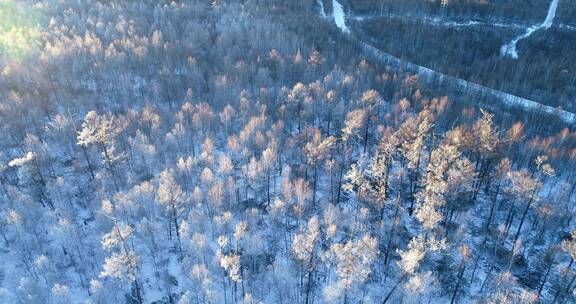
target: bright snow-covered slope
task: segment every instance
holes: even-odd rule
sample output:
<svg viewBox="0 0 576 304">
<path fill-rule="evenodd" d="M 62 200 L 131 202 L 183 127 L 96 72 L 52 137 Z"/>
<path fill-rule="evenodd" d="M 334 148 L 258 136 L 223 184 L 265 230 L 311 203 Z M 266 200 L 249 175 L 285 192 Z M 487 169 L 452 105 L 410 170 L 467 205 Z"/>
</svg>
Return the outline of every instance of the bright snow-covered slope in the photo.
<svg viewBox="0 0 576 304">
<path fill-rule="evenodd" d="M 549 7 L 547 16 L 543 23 L 537 26 L 530 27 L 523 35 L 519 36 L 507 44 L 502 46 L 501 51 L 501 56 L 509 56 L 513 58 L 518 58 L 518 55 L 516 46 L 519 41 L 528 37 L 536 31 L 540 29 L 547 29 L 551 27 L 555 18 L 559 1 L 560 0 L 552 0 L 552 1 Z"/>
</svg>

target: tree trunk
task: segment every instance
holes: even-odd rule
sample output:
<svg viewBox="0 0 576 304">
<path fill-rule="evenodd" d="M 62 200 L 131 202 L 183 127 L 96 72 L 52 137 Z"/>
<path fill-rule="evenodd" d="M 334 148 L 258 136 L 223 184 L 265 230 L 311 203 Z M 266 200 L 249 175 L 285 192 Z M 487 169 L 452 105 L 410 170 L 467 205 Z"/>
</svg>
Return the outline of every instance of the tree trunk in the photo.
<svg viewBox="0 0 576 304">
<path fill-rule="evenodd" d="M 344 169 L 344 163 L 343 163 L 340 170 L 339 174 L 339 178 L 337 191 L 337 195 L 336 204 L 334 205 L 338 205 L 340 201 L 341 191 L 342 181 Z"/>
<path fill-rule="evenodd" d="M 316 200 L 317 182 L 317 173 L 318 169 L 316 164 L 314 164 L 314 172 L 313 191 L 312 206 L 315 207 Z"/>
<path fill-rule="evenodd" d="M 268 168 L 267 172 L 268 170 L 267 177 L 267 206 L 270 206 L 270 171 Z"/>
<path fill-rule="evenodd" d="M 388 300 L 389 300 L 393 293 L 397 288 L 404 280 L 407 276 L 407 274 L 403 274 L 403 275 L 390 291 L 386 296 L 383 301 L 382 304 L 386 304 Z"/>
<path fill-rule="evenodd" d="M 518 238 L 523 224 L 526 216 L 528 212 L 530 207 L 534 200 L 534 198 L 537 192 L 537 189 L 534 189 L 531 195 L 528 203 L 523 213 L 519 226 L 514 239 L 514 244 L 515 244 Z"/>
<path fill-rule="evenodd" d="M 514 214 L 515 200 L 512 203 L 511 207 L 507 216 L 505 223 L 506 230 L 506 236 L 508 233 L 508 231 L 511 224 L 512 223 Z"/>
<path fill-rule="evenodd" d="M 410 195 L 411 204 L 409 209 L 409 213 L 410 217 L 413 214 L 414 210 L 414 204 L 415 200 L 414 193 L 415 193 L 418 181 L 418 173 L 420 165 L 421 157 L 422 152 L 420 151 L 418 155 L 416 166 L 413 173 L 410 174 L 410 191 L 409 195 Z"/>
<path fill-rule="evenodd" d="M 516 233 L 514 238 L 513 245 L 513 247 L 516 243 L 518 239 L 526 216 L 532 203 L 533 202 L 529 202 L 526 207 L 524 211 L 520 222 Z"/>
<path fill-rule="evenodd" d="M 470 283 L 469 285 L 471 286 L 474 280 L 474 276 L 478 265 L 478 261 L 476 258 L 475 261 L 473 262 L 475 262 L 474 266 L 470 279 Z"/>
<path fill-rule="evenodd" d="M 119 190 L 119 187 L 117 182 L 116 177 L 113 171 L 112 164 L 112 162 L 110 158 L 107 150 L 108 150 L 105 144 L 103 144 L 101 145 L 106 161 L 106 165 L 107 171 L 108 171 L 111 178 L 112 178 L 115 189 L 118 193 Z"/>
<path fill-rule="evenodd" d="M 542 282 L 539 288 L 538 292 L 538 296 L 540 296 L 542 291 L 544 287 L 548 276 L 553 264 L 551 263 L 549 263 L 544 277 Z"/>
<path fill-rule="evenodd" d="M 458 290 L 459 289 L 466 266 L 463 257 L 461 264 L 460 270 L 457 277 L 457 283 L 454 290 L 451 300 L 450 304 L 453 304 L 456 298 Z"/>
<path fill-rule="evenodd" d="M 327 125 L 327 132 L 326 130 L 327 134 L 326 137 L 329 137 L 330 135 L 330 131 L 332 116 L 332 111 L 330 111 L 329 114 Z"/>
<path fill-rule="evenodd" d="M 480 291 L 479 293 L 481 294 L 484 287 L 490 276 L 492 271 L 493 271 L 494 267 L 493 265 L 492 265 L 489 271 L 484 280 L 483 285 L 482 283 Z"/>
<path fill-rule="evenodd" d="M 368 141 L 369 133 L 370 121 L 370 117 L 368 117 L 367 120 L 365 130 L 364 139 L 364 143 L 363 152 L 366 153 Z"/>
<path fill-rule="evenodd" d="M 386 249 L 386 251 L 384 259 L 384 263 L 387 267 L 389 260 L 388 262 L 391 245 L 395 235 L 396 223 L 398 216 L 399 212 L 400 198 L 400 194 L 398 194 L 396 205 L 396 209 L 395 212 L 393 225 L 391 230 L 390 235 Z"/>
<path fill-rule="evenodd" d="M 492 202 L 489 215 L 486 226 L 485 233 L 486 233 L 484 241 L 485 243 L 489 232 L 489 227 L 491 223 L 491 221 L 493 217 L 494 212 L 498 196 L 501 185 L 501 180 L 499 180 L 494 198 L 492 201 Z"/>
<path fill-rule="evenodd" d="M 312 251 L 309 261 L 308 270 L 308 278 L 306 287 L 305 302 L 307 304 L 309 304 L 309 297 L 311 289 L 312 283 L 312 277 L 313 273 L 312 264 L 313 260 L 314 252 Z"/>
<path fill-rule="evenodd" d="M 87 152 L 85 146 L 81 145 L 80 146 L 83 152 L 83 154 L 88 165 L 89 171 L 90 171 L 92 180 L 95 180 L 95 176 L 90 160 L 89 160 Z M 76 125 L 72 116 L 69 110 L 68 109 L 68 114 L 70 118 L 70 122 L 71 121 L 75 132 L 78 133 L 78 131 Z"/>
<path fill-rule="evenodd" d="M 143 301 L 141 288 L 140 285 L 137 280 L 134 280 L 133 283 L 133 299 L 137 301 L 137 303 L 141 304 L 144 303 Z"/>
<path fill-rule="evenodd" d="M 558 298 L 558 297 L 562 298 L 564 297 L 564 293 L 568 291 L 575 280 L 576 279 L 576 275 L 574 275 L 572 279 L 564 290 L 563 290 L 561 285 L 556 293 L 554 298 L 552 304 L 556 303 L 556 301 Z"/>
<path fill-rule="evenodd" d="M 183 254 L 181 244 L 181 239 L 179 229 L 179 225 L 178 221 L 176 208 L 174 206 L 172 207 L 173 211 L 173 218 L 175 229 L 176 234 L 177 238 L 177 245 L 180 256 L 180 258 L 183 258 Z"/>
<path fill-rule="evenodd" d="M 576 275 L 574 275 L 572 279 L 569 283 L 567 287 L 564 291 L 563 293 L 563 297 L 567 295 L 572 288 L 572 286 L 574 282 L 576 279 Z"/>
</svg>

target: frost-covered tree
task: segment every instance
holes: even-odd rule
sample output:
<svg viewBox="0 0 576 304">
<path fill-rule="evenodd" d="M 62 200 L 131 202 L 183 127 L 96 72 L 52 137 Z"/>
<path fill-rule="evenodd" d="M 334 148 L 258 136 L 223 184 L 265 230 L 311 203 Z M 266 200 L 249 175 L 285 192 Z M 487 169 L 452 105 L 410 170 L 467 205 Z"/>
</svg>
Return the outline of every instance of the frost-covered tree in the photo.
<svg viewBox="0 0 576 304">
<path fill-rule="evenodd" d="M 497 179 L 496 189 L 492 199 L 489 213 L 486 225 L 486 234 L 488 234 L 496 206 L 497 201 L 500 190 L 504 179 L 511 170 L 511 161 L 507 158 L 505 158 L 500 161 L 496 167 L 496 174 L 495 178 Z"/>
<path fill-rule="evenodd" d="M 346 142 L 351 141 L 356 142 L 359 136 L 359 133 L 365 124 L 366 122 L 366 110 L 362 109 L 358 109 L 350 112 L 346 114 L 346 119 L 344 124 L 344 128 L 342 130 L 342 139 Z"/>
<path fill-rule="evenodd" d="M 378 256 L 379 252 L 378 246 L 378 242 L 375 238 L 365 235 L 357 240 L 351 240 L 345 243 L 336 243 L 331 246 L 329 256 L 335 265 L 335 272 L 339 279 L 334 285 L 341 289 L 345 302 L 349 292 L 359 285 L 363 284 L 368 278 L 372 272 L 372 265 Z"/>
<path fill-rule="evenodd" d="M 533 203 L 538 200 L 537 194 L 543 185 L 541 179 L 547 176 L 553 176 L 555 173 L 553 168 L 547 163 L 544 162 L 548 159 L 544 156 L 539 156 L 535 161 L 539 175 L 535 177 L 531 174 L 524 170 L 520 171 L 510 172 L 508 175 L 511 185 L 509 189 L 515 200 L 524 201 L 525 207 L 522 213 L 522 216 L 516 232 L 514 238 L 513 244 L 515 245 L 520 235 L 521 230 L 529 210 Z M 512 222 L 512 216 L 509 214 L 509 219 L 508 226 L 510 226 Z M 513 204 L 511 208 L 515 208 Z"/>
<path fill-rule="evenodd" d="M 318 173 L 319 163 L 324 160 L 328 157 L 336 141 L 335 137 L 331 136 L 324 139 L 320 138 L 322 137 L 320 130 L 316 129 L 310 129 L 311 137 L 310 141 L 305 145 L 304 150 L 307 157 L 308 162 L 312 168 L 313 172 L 312 203 L 315 204 L 316 200 L 316 196 L 318 181 Z"/>
<path fill-rule="evenodd" d="M 414 199 L 419 176 L 419 171 L 423 152 L 428 134 L 432 126 L 426 111 L 422 111 L 419 117 L 412 117 L 404 122 L 398 131 L 401 143 L 400 150 L 407 165 L 410 183 L 409 186 L 409 192 L 411 199 L 411 205 L 409 210 L 410 216 L 414 211 Z"/>
<path fill-rule="evenodd" d="M 140 281 L 140 258 L 133 249 L 132 250 L 126 241 L 132 236 L 134 231 L 132 227 L 126 224 L 120 223 L 115 223 L 111 231 L 103 236 L 101 243 L 103 248 L 111 252 L 110 256 L 105 258 L 105 262 L 100 277 L 105 278 L 109 277 L 118 280 L 131 282 L 132 286 L 132 299 L 138 303 L 143 303 L 143 293 Z"/>
<path fill-rule="evenodd" d="M 99 114 L 95 111 L 89 111 L 86 115 L 82 124 L 82 129 L 78 132 L 77 141 L 78 145 L 85 147 L 95 145 L 100 151 L 102 155 L 102 160 L 108 173 L 114 184 L 117 191 L 119 190 L 119 186 L 114 166 L 114 163 L 122 157 L 122 155 L 117 153 L 117 147 L 116 138 L 122 131 L 124 126 L 120 123 L 118 119 L 110 115 L 103 115 Z"/>
<path fill-rule="evenodd" d="M 318 218 L 315 216 L 308 221 L 307 229 L 301 234 L 297 234 L 294 238 L 292 245 L 292 251 L 295 257 L 302 265 L 307 277 L 306 287 L 304 292 L 305 296 L 305 303 L 309 303 L 311 290 L 313 286 L 315 269 L 317 267 L 316 262 L 318 254 L 317 252 L 317 246 L 320 240 L 320 224 Z"/>
<path fill-rule="evenodd" d="M 156 201 L 164 208 L 166 216 L 168 220 L 168 235 L 170 240 L 172 236 L 173 231 L 176 236 L 176 247 L 182 255 L 182 246 L 180 234 L 180 228 L 181 216 L 185 209 L 185 204 L 187 199 L 180 186 L 176 182 L 172 171 L 164 170 L 156 179 L 157 185 L 156 197 Z"/>
<path fill-rule="evenodd" d="M 442 145 L 433 151 L 428 166 L 424 188 L 417 196 L 421 206 L 416 211 L 416 217 L 422 224 L 425 230 L 430 231 L 437 227 L 444 217 L 438 209 L 446 204 L 446 195 L 449 186 L 447 178 L 448 171 L 452 165 L 459 159 L 460 153 L 456 146 L 447 143 Z"/>
</svg>

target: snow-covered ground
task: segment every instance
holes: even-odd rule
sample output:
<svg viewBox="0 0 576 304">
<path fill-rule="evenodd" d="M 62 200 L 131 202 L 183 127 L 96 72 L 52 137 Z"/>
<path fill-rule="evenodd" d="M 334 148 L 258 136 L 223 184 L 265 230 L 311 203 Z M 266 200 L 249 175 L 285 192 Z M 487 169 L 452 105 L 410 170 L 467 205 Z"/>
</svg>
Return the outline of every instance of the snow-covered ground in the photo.
<svg viewBox="0 0 576 304">
<path fill-rule="evenodd" d="M 517 37 L 507 44 L 502 46 L 501 51 L 501 56 L 508 56 L 512 58 L 518 58 L 517 45 L 519 41 L 528 37 L 538 30 L 543 29 L 549 29 L 552 25 L 557 11 L 559 0 L 552 0 L 551 4 L 550 4 L 546 18 L 542 24 L 528 28 L 525 33 Z"/>
</svg>

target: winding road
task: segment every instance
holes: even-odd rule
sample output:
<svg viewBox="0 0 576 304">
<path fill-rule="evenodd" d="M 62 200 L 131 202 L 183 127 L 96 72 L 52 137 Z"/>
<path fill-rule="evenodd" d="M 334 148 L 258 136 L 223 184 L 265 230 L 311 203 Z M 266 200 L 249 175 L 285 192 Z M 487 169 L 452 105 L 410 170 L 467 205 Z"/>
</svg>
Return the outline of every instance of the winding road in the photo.
<svg viewBox="0 0 576 304">
<path fill-rule="evenodd" d="M 521 40 L 526 38 L 530 36 L 535 32 L 541 29 L 549 29 L 552 25 L 555 18 L 559 2 L 559 0 L 552 0 L 552 1 L 549 7 L 546 19 L 539 25 L 528 28 L 524 34 L 519 36 L 513 40 L 508 44 L 502 46 L 501 51 L 501 56 L 508 56 L 512 58 L 518 58 L 517 43 Z"/>
</svg>

